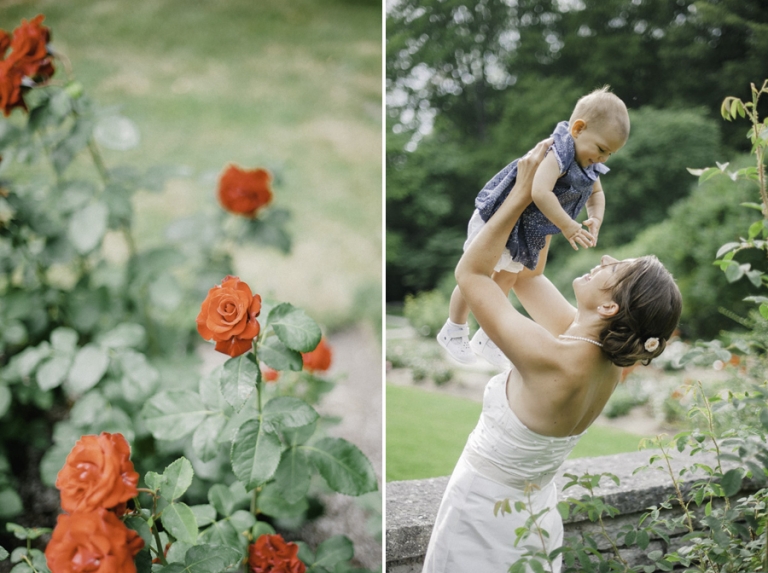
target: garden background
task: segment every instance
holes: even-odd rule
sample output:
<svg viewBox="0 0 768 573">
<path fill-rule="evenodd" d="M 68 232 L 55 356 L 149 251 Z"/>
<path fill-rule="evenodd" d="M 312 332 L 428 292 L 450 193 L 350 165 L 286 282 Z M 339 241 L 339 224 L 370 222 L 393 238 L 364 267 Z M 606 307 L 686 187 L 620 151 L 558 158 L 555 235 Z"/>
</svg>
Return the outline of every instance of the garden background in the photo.
<svg viewBox="0 0 768 573">
<path fill-rule="evenodd" d="M 426 459 L 418 446 L 422 436 L 448 441 L 449 432 L 455 436 L 446 457 L 455 461 L 478 413 L 483 384 L 472 382 L 477 373 L 448 362 L 432 339 L 446 318 L 454 267 L 460 256 L 476 193 L 497 171 L 549 135 L 557 122 L 568 118 L 578 97 L 606 84 L 627 103 L 632 124 L 629 142 L 606 164 L 612 171 L 602 178 L 607 205 L 597 248 L 575 252 L 560 235 L 553 239 L 545 273 L 569 297 L 571 280 L 591 268 L 604 252 L 621 258 L 653 253 L 672 271 L 685 299 L 679 342 L 655 370 L 638 369 L 618 391 L 607 412 L 619 415 L 642 403 L 647 411 L 642 420 L 628 422 L 642 435 L 675 426 L 684 415 L 679 386 L 703 378 L 713 393 L 724 383 L 711 361 L 696 372 L 682 370 L 676 361 L 690 342 L 750 327 L 754 303 L 742 299 L 760 293 L 759 273 L 731 284 L 713 261 L 720 246 L 739 237 L 757 215 L 739 203 L 760 201 L 756 184 L 717 176 L 701 184 L 686 170 L 730 162 L 731 169 L 752 165 L 746 122 L 723 122 L 719 105 L 727 95 L 750 100 L 750 82 L 760 87 L 768 72 L 763 55 L 768 47 L 768 11 L 760 1 L 700 0 L 540 0 L 460 2 L 402 0 L 388 3 L 386 65 L 387 118 L 386 269 L 388 395 L 423 410 L 432 399 L 410 386 L 469 393 L 475 403 L 467 402 L 450 419 L 450 429 L 439 428 L 434 419 L 408 410 L 387 410 L 388 480 L 445 475 L 452 467 L 448 461 L 435 470 L 410 461 Z M 744 264 L 765 260 L 760 250 L 741 254 Z M 599 455 L 608 440 L 600 439 L 585 455 Z M 758 109 L 763 117 L 768 109 L 764 100 Z M 658 424 L 641 427 L 651 417 Z M 622 452 L 628 447 L 609 440 Z"/>
<path fill-rule="evenodd" d="M 224 167 L 231 161 L 247 169 L 264 166 L 274 174 L 272 212 L 290 215 L 263 228 L 256 241 L 225 241 L 222 246 L 233 271 L 266 300 L 291 301 L 320 324 L 334 351 L 334 361 L 328 376 L 336 385 L 320 412 L 337 420 L 335 431 L 354 437 L 381 476 L 381 359 L 381 40 L 381 7 L 378 2 L 334 0 L 320 6 L 312 2 L 263 2 L 191 3 L 171 0 L 156 2 L 87 1 L 83 2 L 0 2 L 0 28 L 12 31 L 22 19 L 44 14 L 55 50 L 70 60 L 76 80 L 99 107 L 99 118 L 114 118 L 96 138 L 108 170 L 136 166 L 147 175 L 132 198 L 132 233 L 138 253 L 170 247 L 184 252 L 178 233 L 196 232 L 204 244 L 207 226 L 193 227 L 196 214 L 219 212 L 215 186 Z M 25 411 L 28 424 L 22 437 L 16 420 L 3 431 L 3 486 L 21 490 L 25 512 L 19 516 L 15 497 L 2 518 L 44 527 L 43 493 L 33 483 L 41 455 L 52 445 L 51 422 L 61 422 L 62 411 L 35 419 L 34 403 L 18 408 L 15 396 L 2 413 Z M 183 303 L 163 309 L 161 322 L 193 333 L 196 310 L 169 279 L 155 293 Z M 175 376 L 209 370 L 226 359 L 203 344 L 201 353 L 174 359 Z M 1 178 L 26 184 L 54 175 L 44 163 L 37 163 L 36 172 L 7 160 Z M 108 232 L 100 251 L 113 259 L 126 260 L 125 244 Z M 94 169 L 88 156 L 76 158 L 66 173 L 74 178 Z M 374 568 L 380 560 L 380 545 L 362 547 L 362 561 Z M 209 289 L 223 276 L 198 278 L 193 290 Z M 154 347 L 147 354 L 164 376 L 162 350 Z M 375 540 L 377 531 L 346 523 L 341 526 Z M 159 346 L 179 351 L 188 340 L 163 340 Z M 380 513 L 374 498 L 362 502 L 366 515 Z M 174 447 L 144 461 L 149 464 L 168 459 Z M 22 112 L 14 112 L 8 121 L 23 126 Z M 169 225 L 187 218 L 186 227 L 168 231 Z M 16 542 L 8 535 L 1 543 L 10 550 Z M 8 346 L 3 364 L 20 348 Z M 58 80 L 63 82 L 63 69 L 57 60 Z M 188 310 L 186 318 L 166 311 Z M 179 270 L 179 283 L 191 279 Z M 323 530 L 315 541 L 330 534 Z"/>
</svg>

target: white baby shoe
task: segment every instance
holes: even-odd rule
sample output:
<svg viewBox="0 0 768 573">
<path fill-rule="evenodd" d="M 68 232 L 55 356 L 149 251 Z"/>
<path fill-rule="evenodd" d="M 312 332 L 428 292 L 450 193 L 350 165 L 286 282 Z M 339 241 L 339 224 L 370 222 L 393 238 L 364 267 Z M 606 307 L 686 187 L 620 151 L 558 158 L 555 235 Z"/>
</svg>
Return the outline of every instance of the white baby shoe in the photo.
<svg viewBox="0 0 768 573">
<path fill-rule="evenodd" d="M 492 342 L 482 328 L 475 333 L 470 343 L 471 350 L 477 355 L 483 358 L 491 364 L 500 368 L 505 369 L 510 367 L 510 361 L 494 342 Z"/>
<path fill-rule="evenodd" d="M 471 364 L 476 362 L 476 358 L 470 346 L 469 339 L 469 328 L 468 324 L 459 325 L 448 320 L 441 329 L 436 338 L 438 342 L 447 352 L 449 356 L 458 362 L 464 364 Z"/>
</svg>

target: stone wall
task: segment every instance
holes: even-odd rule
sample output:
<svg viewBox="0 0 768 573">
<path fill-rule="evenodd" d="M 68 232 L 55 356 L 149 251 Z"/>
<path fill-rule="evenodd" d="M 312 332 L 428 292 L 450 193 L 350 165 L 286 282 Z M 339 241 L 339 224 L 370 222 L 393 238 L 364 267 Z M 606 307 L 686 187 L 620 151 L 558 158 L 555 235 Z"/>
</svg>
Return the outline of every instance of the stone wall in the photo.
<svg viewBox="0 0 768 573">
<path fill-rule="evenodd" d="M 612 480 L 603 479 L 595 493 L 608 504 L 617 508 L 620 513 L 614 518 L 603 518 L 609 530 L 617 530 L 626 523 L 638 523 L 640 515 L 650 506 L 658 505 L 675 492 L 669 474 L 656 470 L 645 470 L 633 475 L 634 469 L 648 464 L 649 457 L 657 452 L 646 450 L 638 452 L 591 458 L 567 460 L 556 478 L 561 501 L 571 497 L 578 498 L 586 492 L 574 486 L 562 492 L 562 487 L 568 481 L 562 474 L 599 474 L 607 471 L 620 478 L 618 487 Z M 441 498 L 449 477 L 421 480 L 392 482 L 386 483 L 386 573 L 420 573 L 428 541 Z M 635 547 L 620 549 L 623 557 L 631 564 L 650 563 L 645 554 L 656 549 L 664 549 L 662 540 L 655 538 L 644 552 Z M 682 467 L 698 462 L 712 466 L 714 462 L 711 456 L 692 457 L 677 453 L 671 464 L 676 475 Z M 565 521 L 565 536 L 597 530 L 597 525 L 587 521 L 576 521 L 572 518 Z M 688 474 L 681 479 L 683 486 L 701 478 L 702 474 Z M 755 488 L 746 482 L 740 496 Z M 608 541 L 604 541 L 600 551 L 609 551 Z"/>
</svg>

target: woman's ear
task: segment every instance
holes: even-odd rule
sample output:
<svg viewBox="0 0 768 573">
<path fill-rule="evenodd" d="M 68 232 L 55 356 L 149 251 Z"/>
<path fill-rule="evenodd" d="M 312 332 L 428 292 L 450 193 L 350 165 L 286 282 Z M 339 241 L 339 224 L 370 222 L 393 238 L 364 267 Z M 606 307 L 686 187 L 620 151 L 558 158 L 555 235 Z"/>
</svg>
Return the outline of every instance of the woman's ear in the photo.
<svg viewBox="0 0 768 573">
<path fill-rule="evenodd" d="M 597 306 L 597 311 L 601 318 L 605 319 L 610 318 L 616 315 L 619 311 L 619 307 L 617 303 L 610 301 L 610 302 Z"/>
<path fill-rule="evenodd" d="M 570 131 L 571 135 L 575 138 L 587 127 L 587 123 L 581 119 L 576 119 L 570 126 Z"/>
</svg>

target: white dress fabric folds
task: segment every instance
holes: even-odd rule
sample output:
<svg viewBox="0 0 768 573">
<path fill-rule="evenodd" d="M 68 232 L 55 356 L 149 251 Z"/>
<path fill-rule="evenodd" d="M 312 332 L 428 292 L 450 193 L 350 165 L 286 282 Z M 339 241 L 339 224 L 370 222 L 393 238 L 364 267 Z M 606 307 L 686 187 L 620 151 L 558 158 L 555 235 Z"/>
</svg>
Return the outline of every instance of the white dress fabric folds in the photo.
<svg viewBox="0 0 768 573">
<path fill-rule="evenodd" d="M 530 502 L 525 490 L 528 483 L 538 487 L 531 488 L 530 501 L 534 514 L 548 507 L 549 511 L 539 520 L 539 525 L 549 533 L 546 550 L 551 551 L 563 544 L 563 524 L 557 509 L 557 491 L 553 478 L 581 436 L 549 437 L 532 432 L 521 422 L 510 408 L 506 396 L 506 383 L 509 375 L 507 371 L 492 378 L 486 386 L 480 420 L 471 434 L 444 493 L 427 550 L 422 573 L 503 573 L 526 552 L 524 545 L 541 545 L 537 535 L 532 535 L 515 547 L 516 529 L 523 526 L 530 514 L 515 512 L 494 516 L 495 503 L 508 498 L 513 509 L 516 501 Z M 562 561 L 558 558 L 552 573 L 559 573 Z"/>
</svg>

